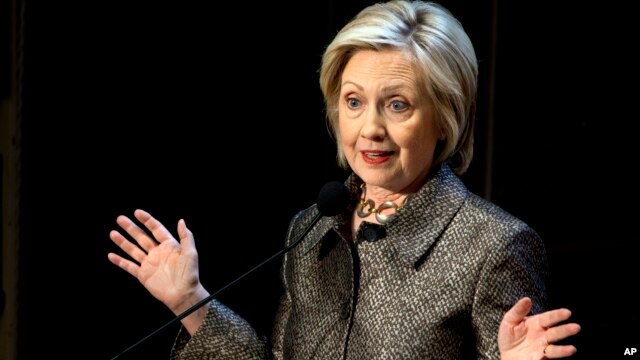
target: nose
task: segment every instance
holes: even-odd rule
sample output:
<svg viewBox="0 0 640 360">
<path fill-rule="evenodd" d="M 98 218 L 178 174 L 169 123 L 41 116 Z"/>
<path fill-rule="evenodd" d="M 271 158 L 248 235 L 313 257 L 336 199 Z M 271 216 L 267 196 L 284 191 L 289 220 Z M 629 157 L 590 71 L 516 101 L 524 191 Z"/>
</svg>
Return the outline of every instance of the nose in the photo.
<svg viewBox="0 0 640 360">
<path fill-rule="evenodd" d="M 375 141 L 379 141 L 383 140 L 386 134 L 385 120 L 383 116 L 378 110 L 371 106 L 364 115 L 365 116 L 361 130 L 361 136 L 364 138 Z"/>
</svg>

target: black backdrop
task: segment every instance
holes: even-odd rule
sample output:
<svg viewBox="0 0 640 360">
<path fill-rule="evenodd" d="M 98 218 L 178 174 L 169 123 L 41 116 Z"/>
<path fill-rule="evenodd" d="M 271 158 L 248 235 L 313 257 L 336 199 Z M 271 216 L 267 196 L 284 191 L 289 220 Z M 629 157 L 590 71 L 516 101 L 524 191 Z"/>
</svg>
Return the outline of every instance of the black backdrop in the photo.
<svg viewBox="0 0 640 360">
<path fill-rule="evenodd" d="M 105 254 L 117 250 L 107 237 L 118 216 L 143 207 L 173 230 L 179 218 L 185 218 L 196 237 L 203 283 L 213 292 L 280 249 L 290 217 L 313 202 L 322 184 L 346 176 L 334 164 L 335 151 L 325 127 L 317 70 L 323 48 L 345 22 L 370 1 L 237 4 L 119 4 L 108 2 L 27 2 L 24 17 L 21 216 L 18 343 L 19 359 L 37 358 L 42 351 L 67 358 L 107 360 L 173 318 L 171 313 L 152 297 L 132 277 L 109 263 Z M 637 200 L 632 133 L 636 120 L 637 74 L 631 53 L 634 37 L 630 11 L 614 1 L 596 9 L 573 1 L 554 6 L 532 2 L 485 1 L 443 1 L 462 21 L 476 46 L 481 68 L 476 157 L 464 180 L 470 188 L 528 222 L 541 233 L 548 246 L 553 276 L 549 285 L 554 306 L 569 306 L 584 329 L 575 339 L 581 359 L 621 357 L 626 347 L 640 347 L 634 287 L 638 285 L 635 222 Z M 278 260 L 223 293 L 219 298 L 267 333 L 279 295 Z M 176 325 L 143 343 L 125 358 L 166 358 L 177 329 Z"/>
</svg>

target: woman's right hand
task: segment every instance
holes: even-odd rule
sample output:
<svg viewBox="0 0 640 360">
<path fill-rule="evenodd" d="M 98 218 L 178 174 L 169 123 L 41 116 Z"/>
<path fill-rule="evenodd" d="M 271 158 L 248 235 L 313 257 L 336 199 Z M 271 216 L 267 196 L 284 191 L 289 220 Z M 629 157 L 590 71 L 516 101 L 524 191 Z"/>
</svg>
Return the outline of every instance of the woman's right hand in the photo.
<svg viewBox="0 0 640 360">
<path fill-rule="evenodd" d="M 164 225 L 145 211 L 139 209 L 134 212 L 135 218 L 148 229 L 149 234 L 126 216 L 122 215 L 117 218 L 117 223 L 135 242 L 131 241 L 120 232 L 114 229 L 110 233 L 111 240 L 123 250 L 132 260 L 126 258 L 115 253 L 109 253 L 108 258 L 111 262 L 137 278 L 152 295 L 166 305 L 174 314 L 178 315 L 209 295 L 207 291 L 203 288 L 199 280 L 198 257 L 192 232 L 187 228 L 184 219 L 179 220 L 177 228 L 180 241 L 176 240 Z M 198 316 L 204 318 L 202 313 Z M 201 322 L 197 321 L 196 326 Z"/>
</svg>

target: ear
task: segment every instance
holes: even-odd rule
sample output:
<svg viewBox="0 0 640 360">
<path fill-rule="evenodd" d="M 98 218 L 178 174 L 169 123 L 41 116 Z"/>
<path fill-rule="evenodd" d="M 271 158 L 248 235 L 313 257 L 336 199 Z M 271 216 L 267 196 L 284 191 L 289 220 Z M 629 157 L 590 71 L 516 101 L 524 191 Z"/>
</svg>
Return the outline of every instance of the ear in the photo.
<svg viewBox="0 0 640 360">
<path fill-rule="evenodd" d="M 440 121 L 438 121 L 437 132 L 438 130 L 438 140 L 442 142 L 444 142 L 446 139 L 446 132 L 444 131 Z"/>
<path fill-rule="evenodd" d="M 442 115 L 437 112 L 436 113 L 434 117 L 434 118 L 436 130 L 438 133 L 438 141 L 442 141 L 446 140 L 446 133 L 444 130 L 444 123 Z"/>
</svg>

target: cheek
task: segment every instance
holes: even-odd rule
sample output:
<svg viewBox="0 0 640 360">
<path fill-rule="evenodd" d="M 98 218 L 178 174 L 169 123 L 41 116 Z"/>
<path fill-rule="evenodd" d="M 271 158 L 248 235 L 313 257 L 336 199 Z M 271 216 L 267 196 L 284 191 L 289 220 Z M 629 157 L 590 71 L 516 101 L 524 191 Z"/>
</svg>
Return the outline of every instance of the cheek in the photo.
<svg viewBox="0 0 640 360">
<path fill-rule="evenodd" d="M 359 132 L 356 126 L 354 126 L 354 122 L 345 121 L 343 120 L 339 120 L 338 125 L 340 136 L 343 146 L 355 146 L 358 136 Z"/>
<path fill-rule="evenodd" d="M 409 134 L 403 134 L 403 142 L 404 146 L 407 150 L 405 159 L 411 162 L 412 165 L 419 166 L 423 166 L 420 164 L 428 164 L 432 163 L 434 150 L 437 142 L 437 135 L 433 132 L 429 132 L 427 131 L 416 137 L 416 132 Z"/>
</svg>

